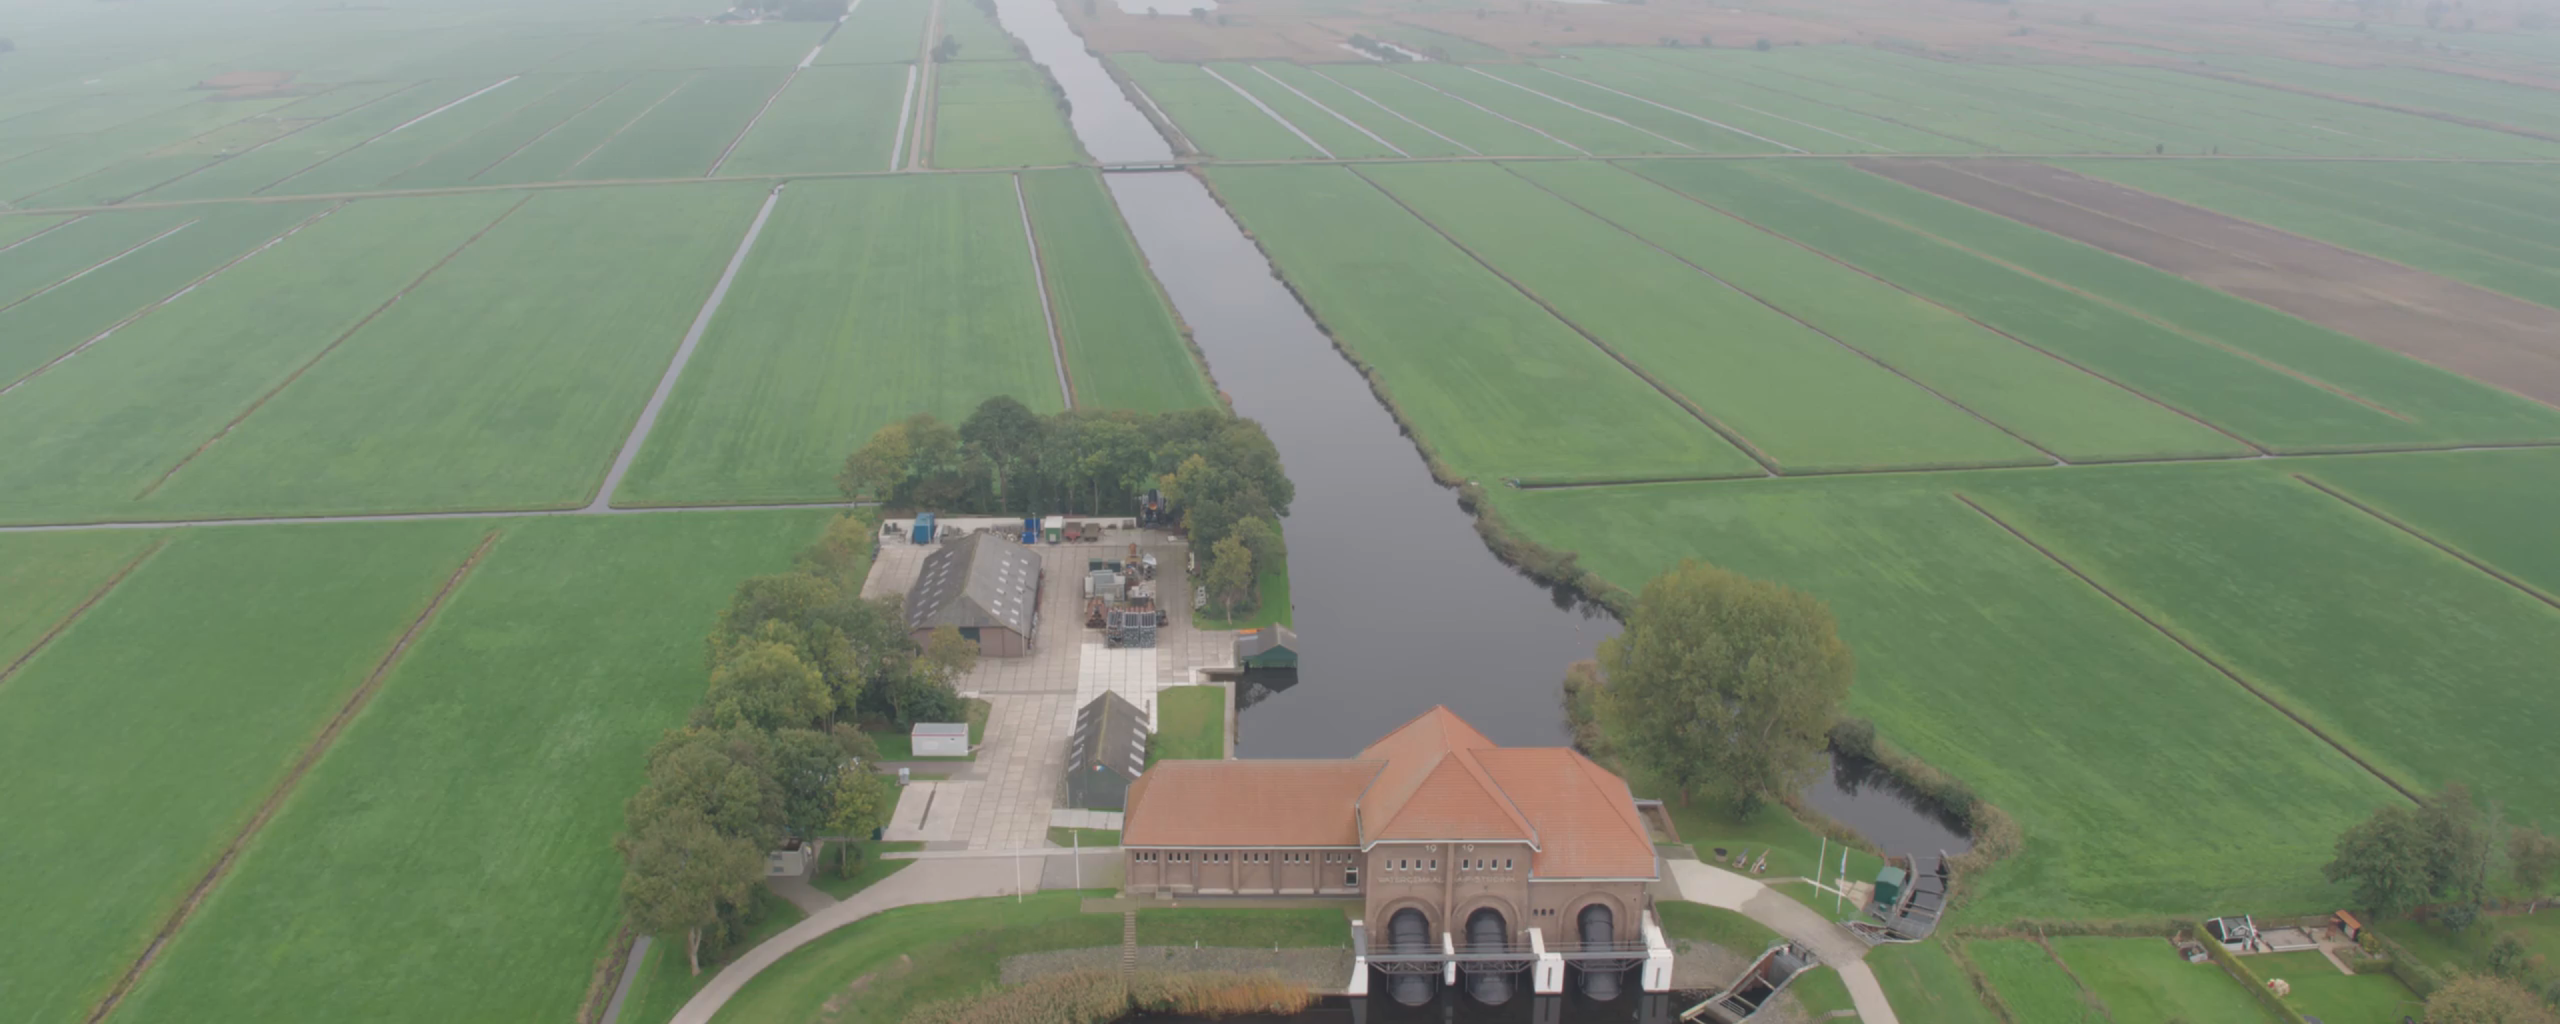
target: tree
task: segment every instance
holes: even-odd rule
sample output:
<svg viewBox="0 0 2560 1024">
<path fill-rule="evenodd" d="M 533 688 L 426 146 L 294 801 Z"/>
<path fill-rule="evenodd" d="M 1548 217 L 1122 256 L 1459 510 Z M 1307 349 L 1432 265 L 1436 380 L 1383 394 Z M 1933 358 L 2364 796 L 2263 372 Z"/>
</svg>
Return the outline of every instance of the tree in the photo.
<svg viewBox="0 0 2560 1024">
<path fill-rule="evenodd" d="M 1015 471 L 1025 466 L 1037 451 L 1048 427 L 1038 415 L 1009 395 L 997 395 L 982 402 L 957 430 L 962 441 L 986 457 L 996 474 L 996 489 L 1009 501 L 1013 496 L 1007 489 L 1006 482 Z"/>
<path fill-rule="evenodd" d="M 770 768 L 767 738 L 751 730 L 688 729 L 669 733 L 650 754 L 645 785 L 626 804 L 627 831 L 636 836 L 646 824 L 689 813 L 701 818 L 725 836 L 746 839 L 759 848 L 769 848 L 781 835 L 787 813 L 783 793 Z"/>
<path fill-rule="evenodd" d="M 950 685 L 924 675 L 912 661 L 880 680 L 876 686 L 879 697 L 875 710 L 888 716 L 902 729 L 918 722 L 953 722 L 962 720 L 965 711 L 955 690 Z"/>
<path fill-rule="evenodd" d="M 937 63 L 948 62 L 955 58 L 960 49 L 961 45 L 957 39 L 950 35 L 945 35 L 932 51 L 933 58 Z"/>
<path fill-rule="evenodd" d="M 2369 819 L 2346 830 L 2337 840 L 2334 858 L 2322 870 L 2329 882 L 2353 881 L 2356 902 L 2380 916 L 2397 916 L 2431 899 L 2443 883 L 2439 854 L 2440 846 L 2418 809 L 2396 804 L 2377 809 Z"/>
<path fill-rule="evenodd" d="M 2467 975 L 2459 978 L 2437 990 L 2426 1001 L 2426 1024 L 2560 1024 L 2560 1014 L 2556 1014 L 2528 989 L 2512 981 L 2488 975 Z"/>
<path fill-rule="evenodd" d="M 640 823 L 617 844 L 627 863 L 621 894 L 631 923 L 646 934 L 664 935 L 681 931 L 686 935 L 688 963 L 694 975 L 700 974 L 700 948 L 703 929 L 719 921 L 723 907 L 746 904 L 764 876 L 764 853 L 754 842 L 721 833 L 699 814 L 683 810 Z"/>
<path fill-rule="evenodd" d="M 845 837 L 847 841 L 840 845 L 839 874 L 848 869 L 848 852 L 856 840 L 869 836 L 888 822 L 897 802 L 896 786 L 887 778 L 858 763 L 853 769 L 839 774 L 834 781 L 832 798 L 834 813 L 827 824 L 831 833 Z"/>
<path fill-rule="evenodd" d="M 1256 580 L 1252 553 L 1240 540 L 1229 536 L 1214 545 L 1204 582 L 1213 599 L 1221 602 L 1227 619 L 1234 620 L 1236 603 L 1253 593 Z"/>
<path fill-rule="evenodd" d="M 2532 828 L 2519 826 L 2511 830 L 2507 838 L 2507 851 L 2513 881 L 2529 895 L 2538 896 L 2545 892 L 2545 887 L 2560 870 L 2560 838 L 2544 834 Z"/>
<path fill-rule="evenodd" d="M 836 707 L 834 697 L 819 672 L 802 659 L 790 645 L 769 641 L 752 641 L 739 647 L 713 669 L 708 693 L 699 715 L 711 727 L 727 729 L 744 725 L 768 732 L 792 728 L 805 729 L 822 723 Z"/>
<path fill-rule="evenodd" d="M 846 459 L 837 481 L 848 498 L 871 497 L 891 505 L 945 502 L 967 491 L 967 482 L 958 475 L 967 462 L 959 432 L 929 414 L 921 413 L 883 427 Z M 945 60 L 944 47 L 956 52 L 957 43 L 947 37 L 936 49 L 937 60 Z"/>
<path fill-rule="evenodd" d="M 865 579 L 877 539 L 872 521 L 862 516 L 846 514 L 830 522 L 817 542 L 796 556 L 795 563 L 800 573 L 823 580 L 835 589 L 839 596 L 848 593 L 858 593 Z"/>
<path fill-rule="evenodd" d="M 845 773 L 851 758 L 836 736 L 805 728 L 778 731 L 772 736 L 770 768 L 783 797 L 785 829 L 790 836 L 809 840 L 819 836 L 835 816 L 835 800 L 838 778 Z"/>
<path fill-rule="evenodd" d="M 1280 529 L 1269 520 L 1258 516 L 1249 516 L 1238 520 L 1231 527 L 1230 534 L 1244 545 L 1252 555 L 1257 572 L 1267 571 L 1281 562 L 1286 556 L 1285 540 Z"/>
<path fill-rule="evenodd" d="M 1678 789 L 1685 800 L 1692 789 L 1712 786 L 1745 813 L 1792 789 L 1809 774 L 1851 685 L 1855 662 L 1826 606 L 1811 596 L 1778 584 L 1754 580 L 1693 559 L 1684 561 L 1646 584 L 1622 634 L 1601 644 L 1600 661 L 1606 679 L 1601 711 L 1612 745 L 1639 767 Z"/>
<path fill-rule="evenodd" d="M 916 660 L 916 667 L 920 674 L 947 687 L 954 686 L 958 680 L 976 667 L 981 651 L 977 642 L 961 634 L 957 628 L 945 625 L 933 630 Z"/>
</svg>

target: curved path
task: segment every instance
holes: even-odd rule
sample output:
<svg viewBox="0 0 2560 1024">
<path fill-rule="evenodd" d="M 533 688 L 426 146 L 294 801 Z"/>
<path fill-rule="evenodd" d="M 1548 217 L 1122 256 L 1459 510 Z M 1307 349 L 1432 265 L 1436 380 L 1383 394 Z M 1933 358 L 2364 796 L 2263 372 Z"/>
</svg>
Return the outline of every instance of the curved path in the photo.
<svg viewBox="0 0 2560 1024">
<path fill-rule="evenodd" d="M 1017 892 L 1016 867 L 1008 856 L 977 856 L 960 858 L 922 860 L 846 899 L 829 906 L 756 946 L 719 971 L 672 1017 L 672 1024 L 707 1024 L 748 981 L 788 954 L 837 929 L 891 908 L 909 905 L 998 896 Z"/>
<path fill-rule="evenodd" d="M 1822 963 L 1840 972 L 1862 1024 L 1899 1024 L 1870 967 L 1862 961 L 1869 947 L 1839 925 L 1808 906 L 1778 892 L 1758 880 L 1694 860 L 1665 861 L 1683 899 L 1739 912 L 1813 951 Z"/>
</svg>

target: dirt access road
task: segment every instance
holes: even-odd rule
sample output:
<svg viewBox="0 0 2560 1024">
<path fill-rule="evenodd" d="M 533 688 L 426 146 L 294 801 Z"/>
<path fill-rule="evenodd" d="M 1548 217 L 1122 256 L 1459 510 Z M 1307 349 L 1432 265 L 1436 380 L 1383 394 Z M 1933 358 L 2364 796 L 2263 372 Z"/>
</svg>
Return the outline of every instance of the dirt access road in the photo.
<svg viewBox="0 0 2560 1024">
<path fill-rule="evenodd" d="M 2560 311 L 2343 248 L 2050 166 L 2020 161 L 1868 160 L 1857 164 L 1872 173 L 2102 249 L 2556 407 L 2560 405 Z"/>
</svg>

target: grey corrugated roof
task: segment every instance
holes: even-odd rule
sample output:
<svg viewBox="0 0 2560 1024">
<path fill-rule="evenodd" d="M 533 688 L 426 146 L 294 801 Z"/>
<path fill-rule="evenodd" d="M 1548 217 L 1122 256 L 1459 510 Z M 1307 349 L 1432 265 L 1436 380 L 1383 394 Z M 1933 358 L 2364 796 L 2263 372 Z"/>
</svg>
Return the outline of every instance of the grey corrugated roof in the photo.
<svg viewBox="0 0 2560 1024">
<path fill-rule="evenodd" d="M 1143 711 L 1115 693 L 1106 691 L 1080 709 L 1070 742 L 1068 770 L 1072 772 L 1104 767 L 1134 780 L 1144 769 L 1145 740 L 1148 734 Z"/>
<path fill-rule="evenodd" d="M 939 548 L 925 559 L 917 581 L 908 591 L 905 608 L 910 631 L 943 627 L 970 628 L 1002 627 L 1028 637 L 1032 632 L 1042 562 L 1036 551 L 993 534 L 972 534 Z"/>
</svg>

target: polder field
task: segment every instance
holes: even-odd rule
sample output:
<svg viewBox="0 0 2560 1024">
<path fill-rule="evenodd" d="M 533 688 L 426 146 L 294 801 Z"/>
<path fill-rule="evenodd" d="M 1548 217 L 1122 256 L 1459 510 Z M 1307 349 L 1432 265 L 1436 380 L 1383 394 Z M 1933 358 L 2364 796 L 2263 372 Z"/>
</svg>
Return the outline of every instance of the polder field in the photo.
<svg viewBox="0 0 2560 1024">
<path fill-rule="evenodd" d="M 0 82 L 0 659 L 0 916 L 22 926 L 0 943 L 0 1021 L 576 1019 L 622 927 L 615 836 L 648 748 L 701 699 L 701 632 L 743 577 L 783 570 L 836 513 L 835 469 L 864 434 L 922 409 L 956 420 L 993 393 L 1043 410 L 1209 407 L 1219 399 L 1043 74 L 978 9 L 951 3 L 965 58 L 927 61 L 933 0 L 867 0 L 845 20 L 722 25 L 687 4 L 576 5 L 533 12 L 481 4 L 284 17 L 260 9 L 160 11 L 146 28 L 76 10 L 9 16 Z"/>
</svg>

